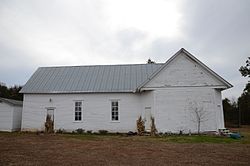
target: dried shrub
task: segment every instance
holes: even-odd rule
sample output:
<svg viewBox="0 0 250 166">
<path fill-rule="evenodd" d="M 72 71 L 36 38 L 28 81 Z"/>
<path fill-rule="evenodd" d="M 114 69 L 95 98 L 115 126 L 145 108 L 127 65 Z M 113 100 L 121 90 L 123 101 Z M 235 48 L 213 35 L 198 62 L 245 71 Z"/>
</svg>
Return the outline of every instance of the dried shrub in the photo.
<svg viewBox="0 0 250 166">
<path fill-rule="evenodd" d="M 144 134 L 145 130 L 145 123 L 141 116 L 140 116 L 137 121 L 137 127 L 138 135 L 140 135 L 140 136 Z"/>
<path fill-rule="evenodd" d="M 51 115 L 48 114 L 46 118 L 45 127 L 45 132 L 48 133 L 53 133 L 54 131 L 54 123 L 52 119 Z"/>
<path fill-rule="evenodd" d="M 106 130 L 101 130 L 97 131 L 100 132 L 98 133 L 104 135 L 108 133 L 108 131 Z"/>
<path fill-rule="evenodd" d="M 155 121 L 154 117 L 151 116 L 151 128 L 150 135 L 152 136 L 156 136 L 157 132 L 156 125 L 155 126 Z"/>
<path fill-rule="evenodd" d="M 76 133 L 78 134 L 82 134 L 86 131 L 85 130 L 81 128 L 77 128 L 79 129 L 76 129 Z"/>
</svg>

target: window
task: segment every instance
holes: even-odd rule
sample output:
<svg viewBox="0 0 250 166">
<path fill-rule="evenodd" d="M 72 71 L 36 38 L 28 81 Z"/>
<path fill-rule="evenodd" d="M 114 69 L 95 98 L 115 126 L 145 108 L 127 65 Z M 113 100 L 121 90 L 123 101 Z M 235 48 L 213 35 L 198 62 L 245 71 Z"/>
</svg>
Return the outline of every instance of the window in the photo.
<svg viewBox="0 0 250 166">
<path fill-rule="evenodd" d="M 118 105 L 118 101 L 112 101 L 111 104 L 111 120 L 114 121 L 119 121 L 119 114 Z"/>
<path fill-rule="evenodd" d="M 82 119 L 82 101 L 76 101 L 75 104 L 75 121 L 81 121 Z"/>
</svg>

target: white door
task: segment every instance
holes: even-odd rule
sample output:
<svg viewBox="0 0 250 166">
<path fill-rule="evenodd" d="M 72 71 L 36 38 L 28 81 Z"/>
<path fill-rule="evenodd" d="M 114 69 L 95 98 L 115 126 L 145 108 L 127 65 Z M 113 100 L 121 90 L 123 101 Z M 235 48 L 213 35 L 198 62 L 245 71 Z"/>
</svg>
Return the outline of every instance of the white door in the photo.
<svg viewBox="0 0 250 166">
<path fill-rule="evenodd" d="M 149 132 L 151 129 L 151 107 L 145 107 L 145 130 Z"/>
<path fill-rule="evenodd" d="M 47 116 L 50 116 L 52 121 L 54 121 L 54 108 L 48 108 L 47 111 Z"/>
</svg>

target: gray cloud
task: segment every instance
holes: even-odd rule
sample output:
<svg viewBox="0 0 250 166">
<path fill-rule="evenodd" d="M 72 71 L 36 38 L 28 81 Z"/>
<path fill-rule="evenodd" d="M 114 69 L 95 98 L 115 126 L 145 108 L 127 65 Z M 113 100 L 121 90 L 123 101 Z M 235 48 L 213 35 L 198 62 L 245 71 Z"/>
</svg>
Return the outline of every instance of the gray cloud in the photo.
<svg viewBox="0 0 250 166">
<path fill-rule="evenodd" d="M 206 64 L 233 84 L 235 87 L 224 92 L 224 96 L 228 97 L 235 96 L 239 96 L 248 79 L 243 79 L 238 71 L 239 67 L 245 63 L 246 57 L 250 55 L 250 19 L 248 18 L 250 14 L 250 2 L 247 0 L 233 1 L 235 0 L 207 1 L 194 0 L 196 1 L 179 0 L 176 4 L 181 16 L 178 26 L 181 34 L 179 37 L 155 36 L 137 27 L 129 27 L 121 26 L 116 29 L 112 27 L 113 23 L 108 19 L 107 6 L 113 2 L 100 0 L 70 1 L 65 0 L 57 1 L 19 1 L 15 0 L 7 1 L 0 1 L 0 81 L 9 85 L 18 84 L 24 84 L 37 67 L 41 66 L 64 65 L 109 64 L 122 63 L 145 63 L 149 57 L 157 62 L 164 62 L 183 46 L 185 48 Z M 164 14 L 155 18 L 163 21 L 168 17 Z M 129 5 L 124 7 L 130 12 Z M 138 7 L 138 13 L 134 13 L 135 16 L 141 11 Z"/>
</svg>

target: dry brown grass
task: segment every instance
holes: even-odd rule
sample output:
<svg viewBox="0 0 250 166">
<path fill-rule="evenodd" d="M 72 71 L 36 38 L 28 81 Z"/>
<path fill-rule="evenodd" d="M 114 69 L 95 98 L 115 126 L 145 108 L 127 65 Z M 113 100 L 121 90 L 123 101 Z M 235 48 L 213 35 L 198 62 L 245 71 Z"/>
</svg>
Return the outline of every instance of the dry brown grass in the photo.
<svg viewBox="0 0 250 166">
<path fill-rule="evenodd" d="M 99 136 L 97 139 L 88 138 L 84 139 L 78 139 L 74 136 L 70 137 L 63 135 L 39 135 L 27 133 L 0 133 L 0 165 L 81 165 L 249 165 L 250 161 L 250 144 L 234 143 L 177 143 L 162 141 L 140 137 Z M 247 133 L 250 129 L 244 129 Z"/>
</svg>

